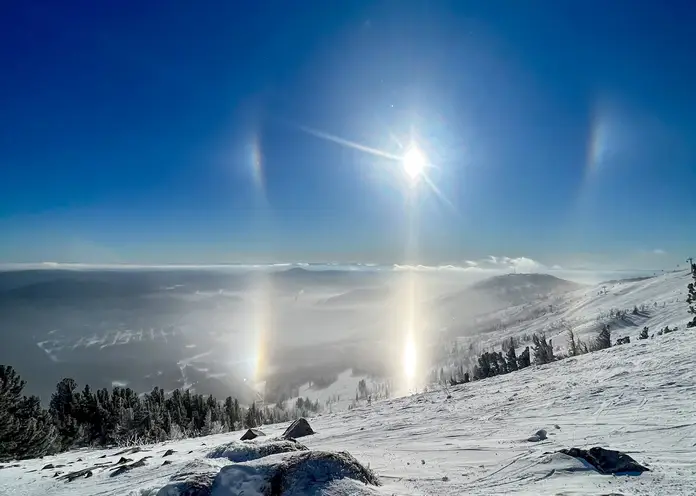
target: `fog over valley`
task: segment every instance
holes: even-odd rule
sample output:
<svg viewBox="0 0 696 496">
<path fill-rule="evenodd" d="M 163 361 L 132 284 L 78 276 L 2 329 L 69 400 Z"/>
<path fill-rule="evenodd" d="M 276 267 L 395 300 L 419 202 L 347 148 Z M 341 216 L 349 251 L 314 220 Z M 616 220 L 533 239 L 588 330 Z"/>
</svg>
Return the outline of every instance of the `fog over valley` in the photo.
<svg viewBox="0 0 696 496">
<path fill-rule="evenodd" d="M 421 386 L 440 345 L 460 336 L 472 336 L 506 324 L 494 312 L 512 306 L 544 305 L 558 295 L 587 288 L 582 282 L 612 277 L 609 273 L 507 274 L 509 267 L 424 267 L 302 264 L 288 265 L 193 267 L 112 267 L 62 266 L 20 267 L 0 272 L 0 321 L 2 325 L 1 363 L 13 363 L 27 381 L 27 393 L 38 394 L 45 404 L 61 377 L 70 377 L 93 388 L 127 386 L 144 393 L 157 385 L 166 391 L 182 387 L 218 397 L 234 396 L 244 403 L 260 400 L 267 402 L 294 397 L 304 384 L 316 389 L 330 386 L 344 371 L 390 385 L 394 394 L 406 393 Z"/>
</svg>

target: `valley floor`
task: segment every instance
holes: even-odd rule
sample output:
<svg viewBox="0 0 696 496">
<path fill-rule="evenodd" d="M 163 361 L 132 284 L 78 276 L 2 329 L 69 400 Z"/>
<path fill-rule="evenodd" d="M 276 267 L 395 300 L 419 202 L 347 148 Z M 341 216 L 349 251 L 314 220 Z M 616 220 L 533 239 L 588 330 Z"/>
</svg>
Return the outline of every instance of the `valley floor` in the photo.
<svg viewBox="0 0 696 496">
<path fill-rule="evenodd" d="M 299 440 L 312 449 L 347 451 L 376 472 L 383 484 L 377 491 L 386 495 L 459 495 L 546 494 L 696 495 L 696 373 L 694 366 L 696 331 L 682 328 L 677 332 L 546 365 L 443 390 L 378 402 L 347 412 L 321 415 L 309 421 L 318 434 Z M 116 450 L 82 450 L 37 460 L 28 460 L 0 470 L 0 495 L 153 495 L 190 461 L 204 458 L 216 446 L 239 438 L 241 432 L 219 435 L 143 447 L 143 452 L 131 456 L 136 460 L 144 455 L 152 456 L 144 466 L 111 478 L 107 470 L 95 470 L 91 478 L 64 482 L 52 477 L 56 469 L 41 470 L 46 464 L 67 465 L 61 471 L 77 470 L 103 462 L 117 462 Z M 572 458 L 550 454 L 563 447 L 586 447 L 597 446 L 624 451 L 652 471 L 636 476 L 606 476 L 589 470 Z M 537 443 L 526 440 L 540 428 L 548 431 L 548 439 Z M 280 434 L 285 426 L 264 426 L 268 435 Z M 169 465 L 161 466 L 166 449 L 175 450 Z M 248 494 L 229 490 L 215 494 Z M 336 491 L 316 494 L 350 494 Z"/>
</svg>

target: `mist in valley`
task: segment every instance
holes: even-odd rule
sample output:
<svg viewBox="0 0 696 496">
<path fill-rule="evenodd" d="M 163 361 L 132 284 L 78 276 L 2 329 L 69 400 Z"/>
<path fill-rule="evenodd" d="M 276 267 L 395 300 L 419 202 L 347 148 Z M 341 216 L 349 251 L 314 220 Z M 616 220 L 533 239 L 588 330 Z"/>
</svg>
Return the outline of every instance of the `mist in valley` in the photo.
<svg viewBox="0 0 696 496">
<path fill-rule="evenodd" d="M 474 337 L 501 324 L 495 311 L 529 302 L 543 306 L 546 298 L 587 287 L 581 282 L 612 277 L 608 274 L 509 274 L 509 267 L 422 267 L 304 264 L 269 266 L 165 267 L 26 267 L 0 272 L 0 317 L 2 337 L 0 363 L 12 364 L 27 381 L 26 393 L 39 395 L 45 404 L 60 378 L 70 377 L 93 388 L 127 386 L 142 393 L 158 386 L 164 389 L 187 388 L 218 397 L 235 396 L 244 404 L 259 400 L 268 403 L 297 396 L 301 388 L 326 389 L 348 370 L 357 382 L 364 377 L 389 385 L 392 394 L 406 394 L 424 387 L 427 375 L 440 359 L 440 350 L 456 337 Z"/>
</svg>

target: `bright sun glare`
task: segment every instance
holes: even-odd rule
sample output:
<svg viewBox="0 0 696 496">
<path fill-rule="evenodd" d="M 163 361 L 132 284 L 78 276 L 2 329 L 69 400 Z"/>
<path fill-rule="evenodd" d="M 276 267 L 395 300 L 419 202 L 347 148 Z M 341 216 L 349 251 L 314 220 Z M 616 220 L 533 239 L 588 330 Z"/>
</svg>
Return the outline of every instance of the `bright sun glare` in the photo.
<svg viewBox="0 0 696 496">
<path fill-rule="evenodd" d="M 405 377 L 410 380 L 415 376 L 416 368 L 416 353 L 415 346 L 412 339 L 408 338 L 404 351 L 403 360 L 403 365 Z"/>
<path fill-rule="evenodd" d="M 411 145 L 405 154 L 402 159 L 402 164 L 405 172 L 412 181 L 416 180 L 423 172 L 427 164 L 426 158 L 419 148 L 415 145 Z"/>
</svg>

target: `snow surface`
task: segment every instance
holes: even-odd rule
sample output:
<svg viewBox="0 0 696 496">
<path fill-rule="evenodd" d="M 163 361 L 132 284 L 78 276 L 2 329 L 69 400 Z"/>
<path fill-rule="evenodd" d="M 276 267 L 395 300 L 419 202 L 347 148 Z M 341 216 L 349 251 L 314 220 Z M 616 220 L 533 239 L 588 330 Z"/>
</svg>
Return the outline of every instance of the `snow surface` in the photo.
<svg viewBox="0 0 696 496">
<path fill-rule="evenodd" d="M 588 290 L 563 311 L 567 318 L 587 327 L 605 310 L 659 302 L 648 318 L 618 334 L 632 336 L 630 344 L 451 388 L 374 403 L 348 411 L 321 415 L 309 421 L 316 434 L 299 440 L 311 450 L 346 451 L 378 475 L 383 485 L 376 488 L 348 478 L 330 481 L 313 494 L 453 495 L 548 494 L 696 495 L 696 372 L 694 365 L 696 330 L 684 329 L 688 317 L 683 293 L 688 279 L 683 272 L 642 281 L 607 285 L 607 295 Z M 274 455 L 236 463 L 228 459 L 207 457 L 218 447 L 240 438 L 244 431 L 146 446 L 139 453 L 116 455 L 119 449 L 82 450 L 4 465 L 0 472 L 0 495 L 155 495 L 183 472 L 208 475 L 215 480 L 213 495 L 261 494 L 265 473 L 293 453 Z M 639 476 L 602 476 L 580 461 L 554 452 L 561 448 L 596 446 L 621 450 L 652 470 Z M 68 482 L 52 477 L 56 471 L 68 472 L 93 467 L 100 463 L 115 464 L 124 455 L 136 462 L 149 455 L 143 466 L 112 477 L 108 466 L 95 467 L 92 476 Z M 679 331 L 645 340 L 636 339 L 643 325 L 650 325 L 651 335 L 666 325 L 679 325 Z M 288 424 L 263 426 L 268 437 L 280 435 Z M 528 440 L 542 428 L 548 437 L 538 442 Z M 505 333 L 525 332 L 526 323 Z M 176 450 L 173 455 L 162 457 L 167 449 Z M 49 462 L 57 468 L 41 470 Z M 177 494 L 168 489 L 159 494 Z"/>
</svg>

